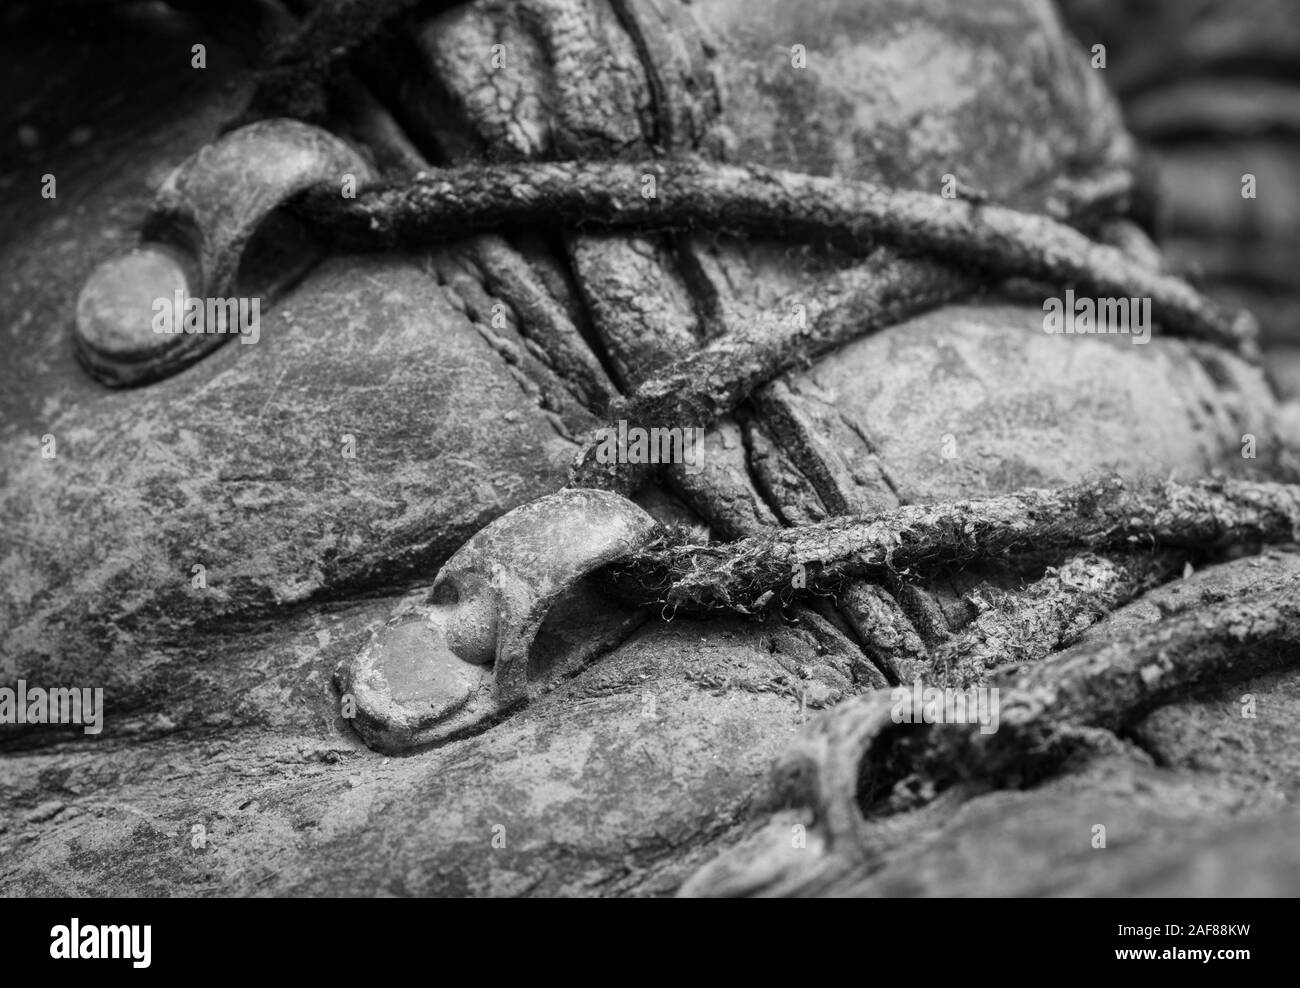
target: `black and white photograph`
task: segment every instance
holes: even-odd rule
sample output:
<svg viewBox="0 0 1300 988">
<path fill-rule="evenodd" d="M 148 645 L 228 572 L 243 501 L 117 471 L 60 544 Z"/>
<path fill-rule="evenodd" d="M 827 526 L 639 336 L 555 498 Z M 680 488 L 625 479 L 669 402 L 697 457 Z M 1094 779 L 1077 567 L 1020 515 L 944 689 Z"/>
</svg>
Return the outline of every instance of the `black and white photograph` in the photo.
<svg viewBox="0 0 1300 988">
<path fill-rule="evenodd" d="M 202 950 L 153 924 L 188 916 L 280 917 L 328 899 L 982 899 L 974 923 L 1013 915 L 1030 942 L 1057 936 L 1057 963 L 1180 960 L 1231 978 L 1265 957 L 1250 901 L 1300 896 L 1300 2 L 1276 0 L 10 0 L 0 12 L 0 710 L 0 897 L 37 927 L 4 950 L 84 971 L 195 971 Z M 1054 923 L 1046 900 L 1090 900 L 1091 933 Z M 936 901 L 907 922 L 942 925 Z"/>
</svg>

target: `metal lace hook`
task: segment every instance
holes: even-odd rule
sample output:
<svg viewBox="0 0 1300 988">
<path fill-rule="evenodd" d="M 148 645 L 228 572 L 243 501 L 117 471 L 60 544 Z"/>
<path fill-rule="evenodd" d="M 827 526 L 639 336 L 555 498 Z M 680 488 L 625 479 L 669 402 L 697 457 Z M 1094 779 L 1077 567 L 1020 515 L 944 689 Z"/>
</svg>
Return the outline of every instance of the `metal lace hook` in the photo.
<svg viewBox="0 0 1300 988">
<path fill-rule="evenodd" d="M 530 653 L 549 612 L 590 574 L 648 543 L 658 527 L 654 519 L 636 504 L 614 493 L 588 489 L 566 489 L 513 509 L 477 533 L 442 566 L 431 591 L 408 597 L 359 654 L 341 667 L 336 678 L 341 692 L 354 700 L 356 729 L 368 746 L 389 753 L 398 753 L 452 739 L 488 724 L 530 700 L 591 659 L 603 644 L 601 635 L 584 636 L 584 644 L 558 660 L 541 661 Z"/>
<path fill-rule="evenodd" d="M 164 182 L 143 225 L 141 246 L 100 264 L 83 285 L 77 302 L 75 334 L 79 358 L 90 374 L 104 384 L 120 387 L 142 384 L 178 373 L 248 327 L 229 324 L 229 302 L 237 289 L 250 288 L 260 295 L 271 295 L 318 258 L 309 250 L 278 251 L 269 263 L 244 266 L 246 256 L 255 246 L 296 241 L 299 249 L 311 245 L 281 209 L 288 200 L 308 188 L 326 184 L 342 191 L 349 180 L 359 186 L 372 179 L 372 170 L 354 149 L 328 132 L 292 119 L 263 120 L 225 135 L 187 159 Z M 197 316 L 179 326 L 176 317 L 193 310 L 191 299 L 200 300 L 202 313 L 216 312 L 215 326 Z M 240 284 L 241 267 L 257 269 L 258 283 L 246 286 Z"/>
</svg>

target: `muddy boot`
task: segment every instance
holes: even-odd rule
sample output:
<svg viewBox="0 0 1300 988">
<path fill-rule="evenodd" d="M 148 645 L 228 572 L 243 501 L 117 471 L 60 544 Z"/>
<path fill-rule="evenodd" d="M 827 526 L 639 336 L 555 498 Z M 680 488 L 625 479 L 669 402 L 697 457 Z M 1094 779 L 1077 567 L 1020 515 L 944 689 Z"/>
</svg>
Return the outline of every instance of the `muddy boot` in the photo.
<svg viewBox="0 0 1300 988">
<path fill-rule="evenodd" d="M 72 59 L 86 135 L 64 142 L 24 120 L 24 190 L 5 198 L 1 324 L 13 337 L 3 369 L 0 686 L 22 681 L 26 712 L 0 725 L 3 830 L 0 880 L 18 893 L 611 895 L 941 891 L 963 873 L 966 891 L 1139 891 L 1144 878 L 1119 862 L 1092 870 L 1095 825 L 1123 829 L 1127 852 L 1202 853 L 1222 830 L 1264 825 L 1281 849 L 1290 818 L 1270 817 L 1297 777 L 1284 760 L 1251 781 L 1199 765 L 1180 717 L 1236 717 L 1243 688 L 1261 701 L 1232 731 L 1286 749 L 1295 577 L 1284 549 L 1298 531 L 1295 434 L 1262 371 L 1254 323 L 1174 277 L 1130 213 L 1136 152 L 1104 80 L 1046 2 L 927 0 L 888 4 L 524 0 L 459 4 L 431 17 L 391 2 L 358 25 L 326 4 L 303 19 L 250 7 L 257 29 L 222 36 L 203 14 L 109 23 L 93 53 L 53 39 L 29 51 L 37 65 Z M 89 84 L 131 62 L 145 31 L 165 62 L 111 94 Z M 971 692 L 965 722 L 924 719 L 926 690 Z M 891 861 L 942 850 L 965 865 L 889 877 Z M 1014 805 L 1061 836 L 989 831 Z M 1209 607 L 1237 586 L 1253 608 L 1247 616 Z M 48 704 L 51 690 L 80 690 L 80 717 Z M 23 111 L 33 120 L 63 96 L 53 85 Z M 1197 643 L 1166 662 L 1161 635 Z M 1251 858 L 1263 884 L 1289 874 Z M 1122 627 L 1133 648 L 1104 650 Z"/>
</svg>

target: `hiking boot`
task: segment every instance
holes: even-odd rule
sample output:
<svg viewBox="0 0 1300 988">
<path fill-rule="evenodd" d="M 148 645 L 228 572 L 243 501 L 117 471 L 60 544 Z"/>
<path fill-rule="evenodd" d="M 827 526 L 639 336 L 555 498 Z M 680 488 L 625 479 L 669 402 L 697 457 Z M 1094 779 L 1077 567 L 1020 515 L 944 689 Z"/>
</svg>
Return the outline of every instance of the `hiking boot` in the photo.
<svg viewBox="0 0 1300 988">
<path fill-rule="evenodd" d="M 71 58 L 89 138 L 70 149 L 25 130 L 23 195 L 6 196 L 0 312 L 14 344 L 3 370 L 3 683 L 103 690 L 102 725 L 0 725 L 5 796 L 5 887 L 26 895 L 88 888 L 106 894 L 795 894 L 829 890 L 1221 894 L 1225 873 L 1134 870 L 1151 849 L 1246 863 L 1258 891 L 1281 890 L 1290 819 L 1273 815 L 1299 778 L 1290 765 L 1294 557 L 1279 547 L 1294 539 L 1295 414 L 1264 379 L 1251 326 L 1173 277 L 1129 210 L 1136 153 L 1105 80 L 1045 2 L 925 0 L 888 4 L 527 0 L 457 4 L 431 17 L 400 9 L 339 44 L 327 8 L 299 23 L 260 20 L 251 35 L 286 38 L 273 65 L 195 20 L 150 15 L 88 51 L 55 39 L 29 52 L 34 68 Z M 1157 615 L 1187 623 L 1234 588 L 1259 605 L 1253 662 L 1235 668 L 1220 637 L 1146 692 L 1118 689 L 1149 667 L 1072 680 L 1070 660 L 1125 629 L 1154 664 Z M 1010 675 L 1008 733 L 920 731 L 890 759 L 895 688 L 989 688 Z M 164 56 L 115 103 L 104 89 L 145 38 Z M 644 462 L 618 429 L 678 429 L 664 462 Z M 1045 700 L 1059 682 L 1115 691 L 1115 706 Z M 1115 851 L 1096 869 L 1093 826 L 1110 824 Z M 932 769 L 948 743 L 963 753 L 956 778 Z M 825 539 L 824 558 L 782 538 Z M 727 581 L 754 562 L 766 582 Z M 1077 300 L 1113 300 L 1083 320 Z M 857 779 L 879 763 L 879 792 Z"/>
</svg>

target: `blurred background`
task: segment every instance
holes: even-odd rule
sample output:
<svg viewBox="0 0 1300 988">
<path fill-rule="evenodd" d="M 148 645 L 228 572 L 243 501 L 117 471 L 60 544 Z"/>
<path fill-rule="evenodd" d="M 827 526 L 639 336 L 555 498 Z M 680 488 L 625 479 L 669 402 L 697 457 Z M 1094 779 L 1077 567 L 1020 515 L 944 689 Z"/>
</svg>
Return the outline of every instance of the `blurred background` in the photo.
<svg viewBox="0 0 1300 988">
<path fill-rule="evenodd" d="M 1295 0 L 1057 0 L 1064 17 L 1085 51 L 1097 43 L 1106 45 L 1105 78 L 1122 103 L 1127 124 L 1143 147 L 1148 196 L 1145 221 L 1163 248 L 1172 267 L 1223 301 L 1249 308 L 1259 317 L 1269 353 L 1268 371 L 1284 397 L 1300 398 L 1300 3 Z M 1242 199 L 1242 175 L 1255 175 L 1257 199 Z"/>
</svg>

